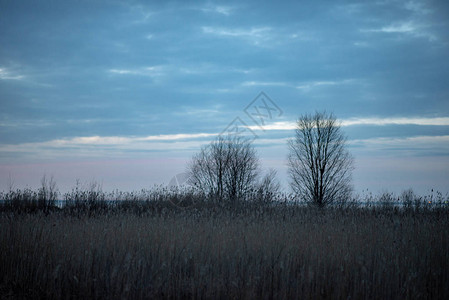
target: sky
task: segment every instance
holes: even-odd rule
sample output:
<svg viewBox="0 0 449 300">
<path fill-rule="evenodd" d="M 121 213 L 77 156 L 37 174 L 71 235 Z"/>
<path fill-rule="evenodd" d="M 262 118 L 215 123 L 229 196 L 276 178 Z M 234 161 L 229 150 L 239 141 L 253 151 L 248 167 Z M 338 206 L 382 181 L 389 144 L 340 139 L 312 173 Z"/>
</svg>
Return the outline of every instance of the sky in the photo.
<svg viewBox="0 0 449 300">
<path fill-rule="evenodd" d="M 168 183 L 175 176 L 184 172 L 191 157 L 221 133 L 236 129 L 251 133 L 263 170 L 275 169 L 282 184 L 288 190 L 286 158 L 288 153 L 287 140 L 294 136 L 295 121 L 302 115 L 324 110 L 335 114 L 347 137 L 348 149 L 354 157 L 353 185 L 357 193 L 392 191 L 396 193 L 411 187 L 420 194 L 428 194 L 433 190 L 449 193 L 449 3 L 445 1 L 300 1 L 294 2 L 234 1 L 0 1 L 0 189 L 38 187 L 42 175 L 53 176 L 60 190 L 67 191 L 74 187 L 77 179 L 85 183 L 96 181 L 106 190 L 130 191 Z"/>
</svg>

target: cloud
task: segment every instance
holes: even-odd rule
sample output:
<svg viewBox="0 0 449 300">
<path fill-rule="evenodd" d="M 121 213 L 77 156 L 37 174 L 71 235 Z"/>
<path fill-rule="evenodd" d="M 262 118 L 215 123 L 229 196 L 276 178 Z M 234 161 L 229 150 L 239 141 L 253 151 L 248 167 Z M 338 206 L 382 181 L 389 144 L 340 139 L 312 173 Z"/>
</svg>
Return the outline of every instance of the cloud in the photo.
<svg viewBox="0 0 449 300">
<path fill-rule="evenodd" d="M 197 149 L 219 134 L 213 133 L 195 133 L 193 134 L 180 134 L 158 135 L 139 137 L 101 136 L 76 137 L 68 139 L 58 139 L 42 142 L 15 144 L 8 144 L 0 145 L 0 153 L 8 160 L 8 153 L 14 153 L 15 158 L 29 157 L 35 160 L 36 156 L 45 159 L 84 157 L 107 157 L 112 156 L 116 157 L 134 155 L 140 152 L 144 153 L 152 151 L 178 151 Z"/>
<path fill-rule="evenodd" d="M 182 107 L 180 111 L 174 112 L 175 115 L 183 116 L 188 115 L 192 115 L 196 116 L 201 117 L 215 116 L 223 111 L 223 106 L 218 104 L 210 108 L 206 108 L 186 107 Z"/>
<path fill-rule="evenodd" d="M 9 70 L 8 70 L 5 68 L 0 68 L 0 80 L 19 80 L 24 79 L 24 76 L 22 75 L 15 74 Z"/>
<path fill-rule="evenodd" d="M 425 38 L 432 42 L 436 41 L 438 40 L 436 35 L 430 31 L 435 24 L 435 20 L 428 17 L 434 10 L 427 7 L 425 2 L 421 1 L 409 1 L 400 5 L 401 10 L 404 10 L 408 17 L 405 19 L 381 26 L 380 28 L 362 29 L 361 32 L 369 33 L 370 32 L 376 33 L 395 34 L 414 37 L 417 38 Z"/>
<path fill-rule="evenodd" d="M 300 85 L 295 88 L 300 89 L 305 89 L 307 90 L 318 86 L 335 85 L 338 83 L 335 81 L 314 81 L 316 82 L 312 82 Z"/>
<path fill-rule="evenodd" d="M 410 1 L 405 4 L 405 8 L 408 10 L 412 11 L 414 13 L 421 15 L 426 15 L 432 13 L 433 10 L 427 7 L 425 7 L 424 3 L 420 1 Z"/>
<path fill-rule="evenodd" d="M 243 37 L 258 38 L 263 37 L 265 33 L 271 30 L 271 28 L 269 27 L 260 27 L 248 29 L 231 29 L 221 28 L 209 27 L 205 26 L 207 27 L 202 27 L 203 32 L 222 36 Z"/>
<path fill-rule="evenodd" d="M 160 13 L 160 11 L 153 10 L 149 10 L 145 5 L 137 4 L 131 4 L 130 6 L 129 4 L 129 9 L 133 15 L 132 20 L 132 24 L 143 24 L 148 22 L 152 20 L 156 15 Z M 124 4 L 126 3 L 125 1 Z"/>
<path fill-rule="evenodd" d="M 162 141 L 160 140 L 167 141 L 182 140 L 187 139 L 204 138 L 213 137 L 217 135 L 216 133 L 198 133 L 194 134 L 178 134 L 164 135 L 148 136 L 140 139 L 143 141 Z"/>
<path fill-rule="evenodd" d="M 237 73 L 246 74 L 250 73 L 253 69 L 242 69 L 204 62 L 195 64 L 191 63 L 183 63 L 158 65 L 145 67 L 133 68 L 114 68 L 106 70 L 108 73 L 116 75 L 122 75 L 143 76 L 155 78 L 160 78 L 168 76 L 187 76 L 196 75 L 225 74 L 233 74 Z"/>
<path fill-rule="evenodd" d="M 374 29 L 360 30 L 363 32 L 385 33 L 388 34 L 402 34 L 411 36 L 417 38 L 425 38 L 432 42 L 437 40 L 437 37 L 433 34 L 425 30 L 426 26 L 415 21 L 407 21 L 405 22 L 394 23 L 380 28 Z"/>
<path fill-rule="evenodd" d="M 30 157 L 34 160 L 38 157 L 45 159 L 88 157 L 130 157 L 137 157 L 139 152 L 143 154 L 156 151 L 174 151 L 178 152 L 189 151 L 196 151 L 216 137 L 218 133 L 198 133 L 194 134 L 176 134 L 139 137 L 100 136 L 78 137 L 67 139 L 59 139 L 42 142 L 0 145 L 0 152 L 4 158 L 8 160 L 8 153 L 14 153 L 14 157 L 18 159 Z M 390 156 L 395 153 L 401 153 L 401 155 L 423 155 L 440 154 L 447 155 L 449 151 L 449 134 L 440 136 L 423 136 L 400 138 L 377 138 L 348 140 L 348 145 L 356 150 L 357 154 L 373 154 Z M 254 144 L 259 147 L 283 147 L 291 137 L 274 137 L 254 139 Z M 278 122 L 265 128 L 271 130 L 291 130 L 295 128 L 292 122 Z"/>
<path fill-rule="evenodd" d="M 280 26 L 275 27 L 267 26 L 259 26 L 247 28 L 238 27 L 234 28 L 225 27 L 203 26 L 201 28 L 203 33 L 206 34 L 224 38 L 233 38 L 243 40 L 255 46 L 266 48 L 278 49 L 275 51 L 282 51 L 282 47 L 289 47 L 292 43 L 313 41 L 317 39 L 313 33 L 296 29 L 298 28 L 288 28 Z"/>
<path fill-rule="evenodd" d="M 440 126 L 449 126 L 449 117 L 423 118 L 415 117 L 403 118 L 355 118 L 345 119 L 341 120 L 341 126 L 371 125 L 379 126 L 392 125 L 419 125 L 423 126 L 427 125 Z M 280 122 L 275 122 L 268 124 L 263 127 L 264 130 L 292 130 L 296 129 L 296 122 L 286 121 Z M 261 129 L 257 126 L 249 126 L 250 129 L 255 130 Z"/>
<path fill-rule="evenodd" d="M 322 86 L 330 86 L 346 84 L 354 82 L 356 80 L 350 79 L 344 79 L 346 80 L 334 81 L 317 81 L 305 82 L 301 84 L 296 86 L 297 89 L 307 91 L 314 88 Z"/>
<path fill-rule="evenodd" d="M 54 126 L 55 124 L 56 123 L 49 120 L 42 119 L 40 120 L 27 120 L 21 119 L 23 120 L 6 120 L 0 121 L 0 128 L 3 127 L 17 128 L 30 127 L 34 128 L 39 127 L 45 127 Z"/>
<path fill-rule="evenodd" d="M 116 74 L 131 74 L 138 75 L 141 73 L 135 70 L 118 69 L 110 69 L 109 72 Z"/>
<path fill-rule="evenodd" d="M 416 27 L 410 22 L 406 22 L 406 23 L 391 25 L 383 27 L 381 29 L 377 29 L 371 31 L 373 32 L 377 32 L 394 33 L 408 33 L 416 31 Z"/>
<path fill-rule="evenodd" d="M 356 81 L 353 79 L 344 79 L 346 80 L 332 81 L 315 81 L 303 82 L 299 84 L 292 83 L 280 81 L 245 81 L 240 84 L 243 86 L 279 86 L 295 88 L 300 90 L 307 91 L 317 87 L 324 86 L 332 86 L 337 85 L 348 84 Z"/>
<path fill-rule="evenodd" d="M 386 125 L 424 125 L 445 126 L 449 126 L 449 117 L 424 118 L 414 117 L 403 117 L 401 118 L 355 118 L 347 119 L 342 121 L 342 126 L 363 125 L 381 125 L 379 126 Z"/>
<path fill-rule="evenodd" d="M 244 39 L 256 45 L 261 45 L 262 42 L 266 42 L 271 39 L 271 35 L 272 27 L 253 27 L 249 29 L 242 29 L 240 28 L 236 29 L 212 27 L 204 26 L 202 29 L 203 33 L 208 34 L 225 37 L 232 37 Z"/>
<path fill-rule="evenodd" d="M 426 156 L 439 155 L 449 155 L 449 135 L 443 135 L 441 136 L 423 136 L 399 138 L 382 138 L 360 139 L 348 141 L 348 145 L 354 147 L 362 149 L 362 153 L 369 155 L 376 153 L 376 156 L 393 156 L 397 155 L 401 157 L 411 155 L 422 155 Z"/>
<path fill-rule="evenodd" d="M 137 142 L 165 141 L 174 141 L 190 139 L 194 139 L 212 137 L 218 135 L 211 133 L 204 133 L 184 134 L 155 135 L 142 137 L 130 137 L 108 136 L 77 137 L 69 139 L 64 139 L 54 140 L 49 143 L 56 145 L 118 145 L 131 144 Z"/>
<path fill-rule="evenodd" d="M 234 9 L 233 7 L 227 6 L 220 6 L 222 5 L 214 6 L 209 5 L 201 8 L 199 9 L 205 13 L 211 13 L 209 12 L 221 14 L 227 16 L 231 15 L 231 13 Z"/>
<path fill-rule="evenodd" d="M 74 157 L 91 157 L 112 156 L 122 157 L 137 153 L 145 153 L 153 151 L 188 151 L 197 150 L 220 134 L 216 133 L 185 133 L 143 136 L 85 136 L 62 139 L 56 139 L 43 142 L 33 142 L 17 144 L 0 144 L 0 152 L 6 160 L 13 152 L 15 157 L 19 159 L 25 157 L 34 158 L 39 157 L 48 159 Z M 415 155 L 420 153 L 425 154 L 424 149 L 431 153 L 449 153 L 449 135 L 439 135 L 437 136 L 420 136 L 400 138 L 375 138 L 350 140 L 349 144 L 363 153 L 377 151 L 402 149 L 405 153 Z M 353 118 L 341 120 L 341 126 L 372 125 L 378 126 L 393 125 L 422 125 L 449 126 L 449 117 L 425 118 L 412 117 L 408 118 Z M 267 136 L 256 139 L 254 144 L 263 147 L 284 145 L 289 136 L 275 134 L 274 136 Z M 267 124 L 262 128 L 266 131 L 293 131 L 296 127 L 296 123 L 289 121 L 280 121 Z M 248 126 L 252 131 L 260 131 L 259 126 Z"/>
<path fill-rule="evenodd" d="M 167 70 L 166 66 L 158 65 L 160 66 L 153 66 L 140 68 L 132 69 L 109 69 L 109 72 L 113 74 L 126 75 L 136 75 L 140 76 L 159 77 L 165 75 Z"/>
<path fill-rule="evenodd" d="M 263 126 L 263 130 L 292 130 L 296 129 L 296 122 L 292 122 L 281 121 L 277 122 L 274 122 Z M 252 130 L 260 130 L 260 127 L 256 125 L 252 126 L 247 126 Z"/>
<path fill-rule="evenodd" d="M 363 142 L 373 144 L 379 144 L 383 145 L 392 144 L 398 145 L 399 144 L 410 143 L 415 145 L 419 145 L 429 147 L 431 147 L 430 143 L 438 143 L 445 146 L 449 149 L 449 135 L 443 135 L 441 136 L 420 136 L 416 137 L 396 138 L 381 138 L 365 139 L 353 140 L 354 143 Z"/>
<path fill-rule="evenodd" d="M 246 81 L 241 84 L 243 86 L 288 86 L 290 85 L 286 82 L 272 82 L 254 81 Z"/>
</svg>

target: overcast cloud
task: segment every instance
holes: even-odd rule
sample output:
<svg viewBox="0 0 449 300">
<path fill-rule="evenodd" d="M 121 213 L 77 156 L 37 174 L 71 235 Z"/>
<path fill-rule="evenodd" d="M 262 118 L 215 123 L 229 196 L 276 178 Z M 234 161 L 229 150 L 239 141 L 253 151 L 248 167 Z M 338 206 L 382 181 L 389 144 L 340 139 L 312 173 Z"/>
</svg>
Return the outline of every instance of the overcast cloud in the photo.
<svg viewBox="0 0 449 300">
<path fill-rule="evenodd" d="M 170 178 L 183 170 L 191 155 L 222 131 L 238 116 L 257 136 L 255 143 L 265 167 L 277 168 L 283 183 L 287 182 L 285 170 L 286 139 L 293 135 L 294 122 L 302 114 L 324 109 L 333 112 L 341 121 L 356 161 L 354 180 L 357 190 L 398 190 L 412 187 L 423 194 L 433 188 L 448 192 L 449 174 L 449 4 L 445 1 L 309 1 L 277 3 L 254 1 L 237 2 L 157 1 L 0 1 L 0 190 L 6 188 L 7 178 L 11 175 L 19 187 L 36 185 L 43 173 L 54 174 L 62 189 L 68 189 L 77 179 L 103 181 L 105 188 L 135 189 L 168 182 Z M 262 130 L 245 112 L 245 108 L 263 90 L 282 112 L 268 121 Z"/>
</svg>

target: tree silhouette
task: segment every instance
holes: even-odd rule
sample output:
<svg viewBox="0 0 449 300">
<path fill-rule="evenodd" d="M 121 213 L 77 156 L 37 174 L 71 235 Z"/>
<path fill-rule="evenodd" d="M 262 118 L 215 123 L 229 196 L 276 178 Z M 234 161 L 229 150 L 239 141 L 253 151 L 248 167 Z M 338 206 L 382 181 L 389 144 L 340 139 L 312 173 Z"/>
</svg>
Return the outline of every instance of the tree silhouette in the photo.
<svg viewBox="0 0 449 300">
<path fill-rule="evenodd" d="M 199 153 L 193 156 L 192 160 L 188 167 L 189 183 L 209 196 L 213 196 L 220 200 L 224 200 L 234 201 L 244 198 L 253 188 L 257 181 L 259 162 L 255 150 L 249 141 L 242 137 L 227 135 L 229 136 L 220 136 L 208 146 L 203 147 Z"/>
<path fill-rule="evenodd" d="M 289 175 L 291 180 L 290 184 L 294 192 L 302 199 L 308 202 L 316 204 L 321 207 L 326 205 L 335 201 L 345 201 L 349 197 L 352 190 L 351 183 L 351 175 L 353 168 L 353 159 L 346 147 L 346 138 L 342 132 L 333 114 L 328 114 L 325 112 L 317 112 L 313 115 L 302 115 L 297 122 L 297 127 L 295 133 L 295 137 L 288 142 L 290 152 L 288 158 Z"/>
</svg>

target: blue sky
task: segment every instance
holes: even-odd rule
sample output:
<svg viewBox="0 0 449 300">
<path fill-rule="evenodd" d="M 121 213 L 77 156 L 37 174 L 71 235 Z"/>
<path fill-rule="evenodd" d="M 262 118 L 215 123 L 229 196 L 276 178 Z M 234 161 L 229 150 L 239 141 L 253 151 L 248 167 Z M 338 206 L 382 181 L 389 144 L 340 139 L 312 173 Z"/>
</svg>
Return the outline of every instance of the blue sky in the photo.
<svg viewBox="0 0 449 300">
<path fill-rule="evenodd" d="M 427 193 L 432 189 L 449 192 L 449 4 L 445 1 L 301 1 L 297 3 L 188 1 L 171 2 L 107 1 L 0 1 L 0 190 L 6 189 L 10 177 L 16 187 L 36 187 L 42 174 L 53 175 L 61 190 L 71 189 L 77 179 L 86 182 L 93 180 L 100 181 L 105 189 L 133 190 L 166 183 L 176 174 L 183 172 L 191 156 L 223 130 L 237 117 L 258 135 L 254 142 L 264 168 L 275 168 L 286 187 L 286 139 L 293 136 L 294 121 L 302 114 L 322 110 L 333 112 L 340 120 L 348 139 L 348 145 L 355 158 L 354 184 L 357 191 L 399 191 L 410 187 L 421 193 Z M 261 128 L 245 113 L 245 109 L 263 91 L 279 109 Z"/>
</svg>

